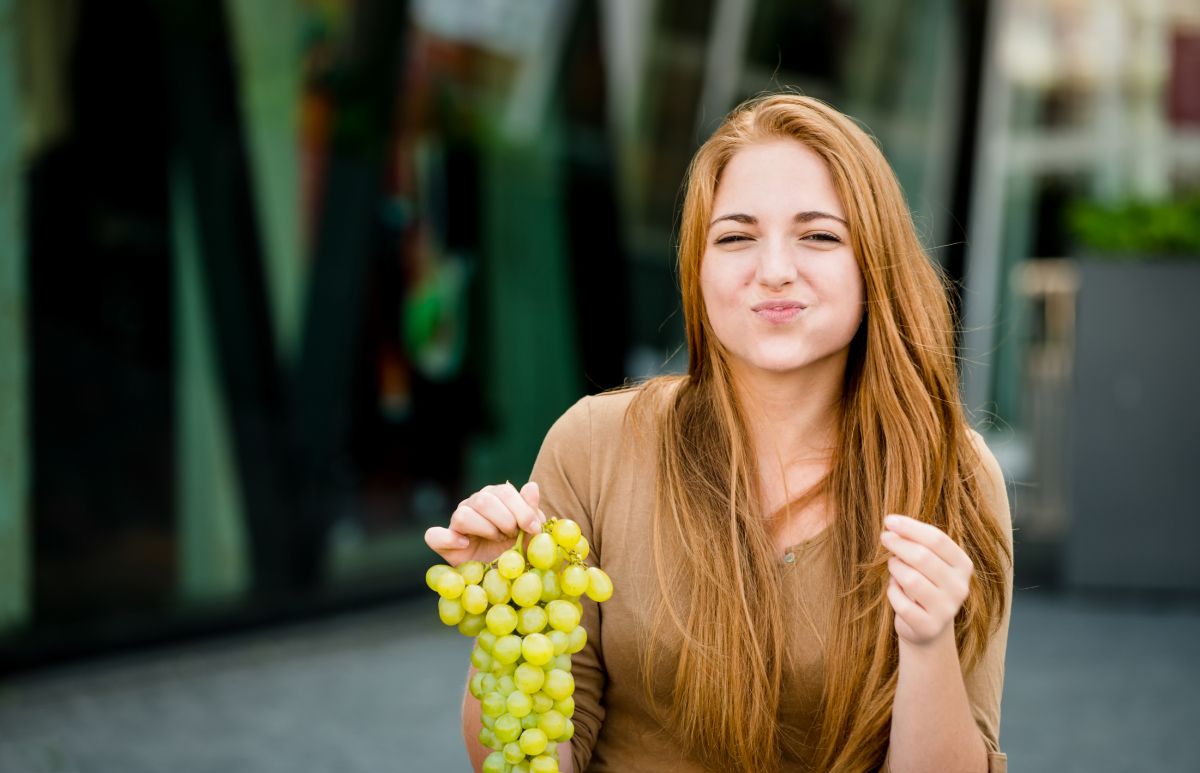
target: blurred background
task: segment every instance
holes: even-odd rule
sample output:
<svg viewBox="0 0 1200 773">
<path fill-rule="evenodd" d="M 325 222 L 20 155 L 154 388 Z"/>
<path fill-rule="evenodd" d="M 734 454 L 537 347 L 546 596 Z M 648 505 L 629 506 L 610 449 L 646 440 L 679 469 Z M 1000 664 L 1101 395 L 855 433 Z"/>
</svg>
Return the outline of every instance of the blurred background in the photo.
<svg viewBox="0 0 1200 773">
<path fill-rule="evenodd" d="M 693 151 L 736 102 L 765 90 L 792 89 L 827 100 L 870 128 L 898 173 L 924 241 L 958 292 L 964 397 L 1011 483 L 1018 573 L 1002 739 L 1015 770 L 1199 770 L 1188 741 L 1199 716 L 1200 510 L 1190 488 L 1200 474 L 1200 82 L 1200 0 L 107 0 L 0 0 L 0 771 L 466 770 L 455 725 L 468 642 L 439 624 L 420 577 L 434 558 L 421 539 L 466 494 L 491 481 L 524 481 L 548 425 L 579 396 L 684 366 L 673 253 L 682 175 Z"/>
</svg>

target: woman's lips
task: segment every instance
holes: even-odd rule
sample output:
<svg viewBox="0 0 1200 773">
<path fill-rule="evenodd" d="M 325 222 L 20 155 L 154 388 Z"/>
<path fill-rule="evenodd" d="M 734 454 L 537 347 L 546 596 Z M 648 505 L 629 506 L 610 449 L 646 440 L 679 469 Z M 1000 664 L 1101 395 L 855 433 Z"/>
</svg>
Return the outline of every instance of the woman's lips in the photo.
<svg viewBox="0 0 1200 773">
<path fill-rule="evenodd" d="M 755 305 L 752 310 L 761 318 L 773 323 L 783 323 L 788 322 L 798 317 L 805 308 L 802 304 L 794 302 L 768 302 Z"/>
</svg>

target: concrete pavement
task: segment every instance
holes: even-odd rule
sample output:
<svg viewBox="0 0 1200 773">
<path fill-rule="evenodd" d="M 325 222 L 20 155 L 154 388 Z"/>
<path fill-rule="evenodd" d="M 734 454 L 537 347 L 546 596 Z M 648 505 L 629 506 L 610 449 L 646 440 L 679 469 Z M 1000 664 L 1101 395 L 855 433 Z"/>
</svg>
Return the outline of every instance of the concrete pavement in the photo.
<svg viewBox="0 0 1200 773">
<path fill-rule="evenodd" d="M 22 676 L 0 687 L 0 770 L 4 773 L 366 773 L 467 770 L 457 731 L 457 713 L 470 642 L 438 623 L 433 599 L 423 597 L 387 608 L 126 657 L 85 662 Z M 1014 773 L 1128 772 L 1191 773 L 1200 770 L 1193 734 L 1200 721 L 1200 604 L 1057 595 L 1041 590 L 1017 590 L 1010 638 L 1002 737 Z"/>
</svg>

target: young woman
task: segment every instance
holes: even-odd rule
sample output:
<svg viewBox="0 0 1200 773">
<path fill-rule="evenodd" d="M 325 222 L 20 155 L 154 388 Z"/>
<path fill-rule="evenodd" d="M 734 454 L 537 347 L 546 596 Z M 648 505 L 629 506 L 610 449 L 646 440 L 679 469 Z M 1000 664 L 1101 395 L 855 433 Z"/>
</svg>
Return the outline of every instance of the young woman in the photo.
<svg viewBox="0 0 1200 773">
<path fill-rule="evenodd" d="M 448 562 L 490 560 L 550 515 L 575 518 L 617 590 L 603 608 L 584 599 L 588 646 L 575 657 L 575 737 L 560 749 L 561 768 L 576 771 L 1004 771 L 997 741 L 1011 586 L 1011 525 L 1003 480 L 995 460 L 966 422 L 957 391 L 953 324 L 944 282 L 921 247 L 895 177 L 874 142 L 850 119 L 817 100 L 787 94 L 752 100 L 734 111 L 692 159 L 682 217 L 679 268 L 689 356 L 688 373 L 580 400 L 550 428 L 527 485 L 490 485 L 461 503 L 445 528 L 429 529 L 426 542 Z M 479 707 L 470 699 L 463 706 L 468 752 L 477 769 L 487 751 L 477 744 Z"/>
</svg>

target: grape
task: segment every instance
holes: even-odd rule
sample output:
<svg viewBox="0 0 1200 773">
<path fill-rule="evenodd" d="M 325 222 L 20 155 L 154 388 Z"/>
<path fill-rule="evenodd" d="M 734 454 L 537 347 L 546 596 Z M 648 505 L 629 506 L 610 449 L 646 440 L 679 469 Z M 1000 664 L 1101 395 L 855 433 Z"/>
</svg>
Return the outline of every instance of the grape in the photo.
<svg viewBox="0 0 1200 773">
<path fill-rule="evenodd" d="M 553 646 L 550 641 L 544 634 L 534 633 L 523 638 L 521 645 L 521 654 L 528 663 L 538 666 L 545 665 L 553 656 Z"/>
<path fill-rule="evenodd" d="M 612 597 L 613 581 L 598 567 L 584 565 L 591 547 L 577 524 L 569 519 L 553 518 L 525 544 L 525 535 L 490 564 L 470 560 L 454 568 L 441 563 L 428 568 L 424 582 L 439 595 L 439 618 L 476 640 L 470 659 L 475 669 L 468 686 L 471 696 L 479 701 L 481 726 L 478 741 L 493 751 L 484 762 L 483 770 L 495 773 L 558 773 L 558 743 L 569 741 L 574 735 L 575 690 L 571 656 L 585 648 L 588 635 L 582 624 L 582 595 L 599 604 Z"/>
<path fill-rule="evenodd" d="M 581 615 L 579 610 L 569 602 L 560 599 L 549 602 L 546 606 L 546 612 L 549 623 L 557 632 L 568 633 L 578 626 Z"/>
<path fill-rule="evenodd" d="M 523 607 L 529 607 L 537 604 L 541 597 L 543 584 L 540 576 L 532 572 L 525 572 L 515 579 L 512 584 L 512 601 Z"/>
<path fill-rule="evenodd" d="M 448 625 L 456 625 L 462 621 L 465 615 L 465 611 L 462 606 L 461 602 L 456 598 L 449 598 L 443 597 L 439 599 L 439 616 L 442 622 Z"/>
<path fill-rule="evenodd" d="M 523 692 L 531 695 L 538 692 L 541 688 L 544 682 L 545 676 L 545 672 L 541 669 L 528 663 L 523 663 L 517 667 L 513 679 L 517 688 Z"/>
<path fill-rule="evenodd" d="M 540 755 L 531 760 L 529 767 L 529 773 L 558 773 L 559 769 L 558 763 L 554 758 L 547 755 Z"/>
<path fill-rule="evenodd" d="M 561 589 L 558 578 L 557 572 L 551 571 L 546 571 L 543 575 L 543 587 L 541 596 L 542 602 L 548 602 L 560 598 L 561 594 Z"/>
<path fill-rule="evenodd" d="M 438 578 L 436 589 L 440 596 L 447 599 L 457 599 L 461 594 L 466 584 L 461 574 L 456 571 L 453 570 L 442 572 Z"/>
<path fill-rule="evenodd" d="M 476 672 L 471 678 L 469 682 L 469 691 L 474 698 L 481 699 L 484 693 L 482 687 L 483 683 L 483 679 L 487 674 L 480 672 Z"/>
<path fill-rule="evenodd" d="M 497 605 L 489 609 L 485 617 L 488 630 L 498 636 L 510 635 L 517 626 L 517 616 L 515 610 L 506 605 Z"/>
<path fill-rule="evenodd" d="M 509 581 L 502 576 L 496 568 L 487 571 L 481 582 L 481 587 L 485 590 L 489 604 L 496 605 L 504 604 L 509 601 L 511 589 Z"/>
<path fill-rule="evenodd" d="M 514 663 L 520 657 L 522 649 L 522 641 L 520 637 L 510 634 L 498 638 L 492 650 L 492 655 L 495 660 L 503 665 Z"/>
<path fill-rule="evenodd" d="M 540 606 L 531 606 L 520 609 L 517 613 L 518 617 L 517 631 L 523 635 L 540 632 L 544 630 L 548 622 L 547 609 Z"/>
<path fill-rule="evenodd" d="M 559 669 L 553 669 L 547 674 L 542 688 L 546 695 L 555 700 L 560 700 L 572 695 L 574 691 L 574 679 L 570 673 Z"/>
<path fill-rule="evenodd" d="M 555 702 L 541 691 L 535 693 L 531 696 L 534 713 L 541 715 L 555 708 Z"/>
<path fill-rule="evenodd" d="M 503 749 L 504 760 L 510 764 L 516 764 L 525 760 L 525 754 L 520 748 L 519 744 L 515 742 L 510 742 L 505 745 Z"/>
<path fill-rule="evenodd" d="M 476 647 L 473 651 L 471 657 L 472 664 L 480 671 L 490 671 L 493 664 L 493 656 L 483 649 Z"/>
<path fill-rule="evenodd" d="M 429 588 L 436 592 L 438 588 L 438 581 L 444 572 L 452 570 L 450 566 L 443 564 L 437 564 L 429 568 L 426 573 L 425 578 L 426 583 Z"/>
<path fill-rule="evenodd" d="M 573 521 L 565 519 L 557 519 L 552 526 L 551 533 L 556 543 L 563 548 L 567 550 L 574 548 L 581 536 L 581 531 L 579 526 Z"/>
<path fill-rule="evenodd" d="M 481 769 L 483 773 L 505 773 L 507 765 L 501 752 L 492 752 L 485 760 Z"/>
<path fill-rule="evenodd" d="M 457 570 L 467 584 L 479 584 L 484 574 L 485 570 L 484 564 L 478 561 L 467 561 L 457 567 Z"/>
<path fill-rule="evenodd" d="M 569 645 L 567 649 L 567 654 L 574 654 L 582 650 L 586 643 L 587 639 L 586 629 L 580 626 L 568 633 Z"/>
<path fill-rule="evenodd" d="M 558 711 L 552 709 L 541 714 L 538 720 L 538 728 L 541 729 L 550 740 L 558 739 L 565 730 L 566 726 L 566 718 Z"/>
<path fill-rule="evenodd" d="M 549 533 L 544 532 L 533 537 L 526 548 L 526 553 L 529 564 L 539 569 L 546 570 L 553 566 L 558 556 L 558 549 L 554 539 Z"/>
<path fill-rule="evenodd" d="M 482 587 L 476 584 L 468 584 L 463 590 L 461 596 L 462 605 L 466 611 L 471 614 L 482 614 L 488 609 L 489 603 L 487 594 Z"/>
<path fill-rule="evenodd" d="M 546 634 L 553 646 L 554 655 L 557 656 L 566 653 L 569 643 L 569 638 L 568 634 L 556 629 L 551 631 Z"/>
<path fill-rule="evenodd" d="M 485 716 L 496 718 L 503 714 L 506 708 L 505 697 L 497 692 L 488 692 L 480 699 L 481 713 Z"/>
<path fill-rule="evenodd" d="M 518 689 L 509 694 L 506 700 L 507 709 L 509 714 L 516 718 L 522 718 L 529 714 L 532 710 L 532 700 L 528 694 Z"/>
<path fill-rule="evenodd" d="M 589 580 L 589 584 L 586 592 L 589 598 L 597 602 L 603 602 L 608 600 L 611 596 L 613 592 L 613 585 L 610 578 L 602 570 L 597 567 L 590 567 L 586 570 Z"/>
<path fill-rule="evenodd" d="M 520 576 L 525 570 L 526 565 L 524 559 L 518 551 L 513 548 L 501 554 L 497 560 L 496 567 L 501 577 L 509 580 L 513 580 Z"/>
<path fill-rule="evenodd" d="M 495 720 L 493 732 L 497 740 L 503 743 L 509 743 L 517 740 L 522 731 L 519 719 L 508 713 L 502 715 Z"/>
<path fill-rule="evenodd" d="M 562 594 L 577 596 L 582 595 L 587 589 L 589 585 L 589 580 L 586 569 L 580 565 L 571 565 L 563 569 L 560 580 L 560 586 Z"/>
<path fill-rule="evenodd" d="M 521 749 L 527 756 L 536 756 L 541 754 L 546 748 L 548 744 L 548 739 L 546 733 L 537 728 L 524 730 L 520 736 L 519 743 Z"/>
<path fill-rule="evenodd" d="M 476 636 L 485 631 L 486 625 L 484 615 L 480 614 L 466 614 L 457 626 L 460 633 L 467 636 Z"/>
</svg>

